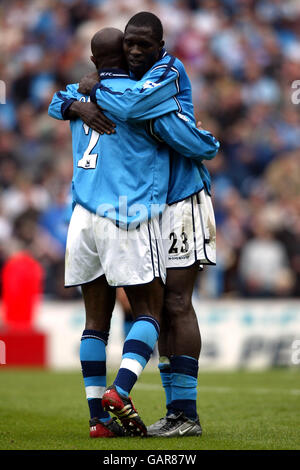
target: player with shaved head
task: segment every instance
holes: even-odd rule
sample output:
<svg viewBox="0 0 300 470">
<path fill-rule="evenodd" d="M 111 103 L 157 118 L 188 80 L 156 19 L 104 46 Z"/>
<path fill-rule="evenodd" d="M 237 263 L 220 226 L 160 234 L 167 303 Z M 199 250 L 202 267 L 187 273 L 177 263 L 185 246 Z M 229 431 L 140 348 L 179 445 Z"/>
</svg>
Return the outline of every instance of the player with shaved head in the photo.
<svg viewBox="0 0 300 470">
<path fill-rule="evenodd" d="M 215 265 L 216 255 L 216 239 L 215 222 L 211 198 L 211 184 L 209 174 L 202 161 L 183 158 L 180 152 L 173 152 L 171 159 L 171 174 L 167 196 L 168 207 L 164 212 L 162 218 L 162 234 L 164 245 L 167 273 L 159 343 L 159 368 L 166 397 L 167 415 L 148 427 L 148 435 L 175 436 L 201 435 L 202 431 L 196 408 L 197 390 L 198 362 L 201 349 L 201 337 L 197 319 L 192 303 L 192 294 L 199 267 L 204 264 Z M 140 12 L 133 16 L 126 25 L 123 46 L 130 72 L 138 79 L 152 83 L 163 83 L 173 77 L 177 87 L 177 93 L 174 98 L 178 105 L 178 116 L 194 123 L 194 113 L 192 99 L 191 84 L 182 63 L 164 49 L 163 30 L 160 20 L 151 12 Z M 97 93 L 97 103 L 103 109 L 109 111 L 115 116 L 124 117 L 124 107 L 130 103 L 122 96 L 112 96 L 100 87 Z M 166 128 L 162 129 L 162 121 L 155 120 L 151 124 L 150 128 L 154 138 L 166 140 Z M 80 86 L 89 85 L 85 91 L 89 92 L 94 83 L 83 80 Z M 134 100 L 140 98 L 131 96 L 130 105 L 135 106 Z M 165 224 L 164 220 L 173 220 L 173 225 Z"/>
<path fill-rule="evenodd" d="M 172 147 L 180 150 L 186 157 L 187 162 L 194 158 L 200 162 L 204 158 L 213 158 L 218 148 L 218 142 L 208 132 L 198 130 L 193 122 L 178 115 L 178 101 L 173 98 L 177 91 L 177 84 L 172 77 L 152 82 L 146 79 L 137 82 L 129 78 L 122 50 L 123 34 L 117 30 L 108 27 L 95 35 L 91 41 L 92 59 L 100 79 L 90 91 L 90 96 L 80 92 L 78 84 L 68 85 L 66 90 L 55 93 L 49 108 L 49 114 L 56 119 L 70 119 L 73 147 L 74 171 L 72 185 L 74 209 L 70 224 L 66 252 L 65 286 L 81 285 L 86 311 L 86 323 L 81 342 L 80 355 L 86 393 L 90 410 L 90 437 L 111 437 L 124 435 L 125 431 L 133 435 L 147 435 L 147 430 L 128 395 L 149 359 L 158 338 L 166 275 L 164 251 L 159 224 L 159 219 L 165 206 L 169 186 L 170 148 L 162 143 L 164 139 Z M 129 299 L 135 321 L 124 343 L 121 365 L 113 385 L 106 390 L 106 356 L 105 352 L 115 300 L 115 289 L 123 285 Z M 99 92 L 105 92 L 113 99 L 124 98 L 124 116 L 113 117 L 117 131 L 101 135 L 77 117 L 87 105 L 89 100 L 97 102 Z M 161 138 L 153 139 L 153 119 L 160 127 Z M 109 417 L 108 409 L 121 419 L 122 427 Z M 112 114 L 106 113 L 107 118 L 112 119 Z M 127 204 L 124 209 L 124 196 Z M 165 73 L 158 71 L 160 77 Z"/>
</svg>

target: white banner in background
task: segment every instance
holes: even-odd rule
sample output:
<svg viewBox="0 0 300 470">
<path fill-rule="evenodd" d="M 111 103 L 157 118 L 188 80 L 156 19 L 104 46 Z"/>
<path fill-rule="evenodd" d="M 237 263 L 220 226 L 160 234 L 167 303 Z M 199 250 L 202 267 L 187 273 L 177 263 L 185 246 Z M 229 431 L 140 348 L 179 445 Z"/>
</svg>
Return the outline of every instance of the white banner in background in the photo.
<svg viewBox="0 0 300 470">
<path fill-rule="evenodd" d="M 47 355 L 49 368 L 57 369 L 63 369 L 80 368 L 79 352 L 81 336 L 85 326 L 85 315 L 84 306 L 82 301 L 67 301 L 65 302 L 44 302 L 41 307 L 39 313 L 36 318 L 35 325 L 38 330 L 47 334 Z M 108 364 L 117 367 L 120 363 L 124 338 L 122 329 L 123 321 L 122 312 L 117 304 L 114 311 L 111 323 L 111 328 L 107 353 Z"/>
<path fill-rule="evenodd" d="M 272 301 L 266 300 L 254 300 L 250 301 L 236 300 L 221 300 L 203 302 L 195 301 L 194 305 L 197 313 L 203 344 L 200 360 L 201 368 L 220 369 L 247 368 L 261 369 L 276 366 L 288 366 L 297 365 L 293 358 L 295 354 L 295 341 L 300 339 L 300 305 L 299 301 L 281 300 Z"/>
<path fill-rule="evenodd" d="M 295 361 L 300 355 L 296 345 L 300 343 L 300 303 L 296 301 L 284 300 L 268 301 L 221 300 L 201 301 L 194 299 L 194 305 L 199 322 L 202 340 L 202 350 L 200 358 L 200 369 L 225 369 L 246 368 L 261 369 L 276 366 L 292 366 L 300 367 L 300 361 Z M 44 302 L 36 319 L 36 327 L 47 334 L 48 340 L 48 363 L 51 368 L 57 369 L 80 368 L 79 357 L 80 338 L 84 327 L 84 307 L 81 301 L 74 302 Z M 124 338 L 123 333 L 123 316 L 119 306 L 116 306 L 111 325 L 111 330 L 107 352 L 108 366 L 118 367 L 120 363 Z M 154 357 L 147 367 L 156 366 L 158 357 Z"/>
</svg>

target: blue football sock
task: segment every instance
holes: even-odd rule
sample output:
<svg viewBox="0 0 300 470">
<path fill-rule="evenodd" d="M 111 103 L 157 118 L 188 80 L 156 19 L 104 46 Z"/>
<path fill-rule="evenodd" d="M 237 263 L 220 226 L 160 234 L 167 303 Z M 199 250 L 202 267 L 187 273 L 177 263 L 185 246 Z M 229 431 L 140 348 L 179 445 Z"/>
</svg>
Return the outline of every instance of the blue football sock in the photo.
<svg viewBox="0 0 300 470">
<path fill-rule="evenodd" d="M 165 393 L 166 399 L 167 415 L 171 414 L 172 412 L 171 402 L 172 400 L 172 376 L 171 371 L 170 360 L 167 356 L 162 356 L 159 358 L 159 362 L 158 366 L 162 383 Z"/>
<path fill-rule="evenodd" d="M 103 410 L 102 403 L 102 396 L 106 387 L 106 346 L 108 338 L 108 333 L 94 330 L 84 330 L 82 335 L 80 347 L 80 358 L 85 387 L 91 418 L 97 417 L 104 422 L 110 419 L 109 413 Z"/>
<path fill-rule="evenodd" d="M 196 408 L 197 392 L 198 361 L 192 357 L 181 355 L 183 356 L 172 356 L 170 360 L 172 375 L 172 399 L 171 406 L 174 411 L 183 411 L 186 417 L 192 419 L 197 419 L 197 408 Z"/>
<path fill-rule="evenodd" d="M 159 335 L 159 323 L 153 317 L 144 315 L 136 318 L 126 339 L 124 344 L 121 365 L 114 383 L 118 392 L 126 396 L 128 396 L 132 388 L 136 382 L 139 376 L 149 360 Z"/>
<path fill-rule="evenodd" d="M 124 338 L 126 338 L 133 324 L 133 321 L 131 320 L 126 320 L 125 318 L 123 326 L 124 335 Z"/>
</svg>

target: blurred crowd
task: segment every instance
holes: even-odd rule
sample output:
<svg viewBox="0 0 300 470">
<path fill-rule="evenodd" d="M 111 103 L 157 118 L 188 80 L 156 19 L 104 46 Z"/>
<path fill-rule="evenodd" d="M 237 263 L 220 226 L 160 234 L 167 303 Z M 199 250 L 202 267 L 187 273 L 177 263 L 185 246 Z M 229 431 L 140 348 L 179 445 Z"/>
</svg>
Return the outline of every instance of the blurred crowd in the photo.
<svg viewBox="0 0 300 470">
<path fill-rule="evenodd" d="M 0 79 L 6 85 L 6 104 L 0 104 L 0 268 L 13 253 L 26 249 L 43 265 L 45 276 L 45 295 L 54 298 L 73 298 L 79 295 L 77 290 L 63 288 L 64 254 L 68 219 L 66 211 L 72 171 L 71 141 L 68 123 L 56 121 L 48 117 L 47 109 L 53 93 L 93 70 L 90 60 L 90 39 L 95 32 L 106 25 L 123 29 L 130 17 L 138 11 L 153 11 L 163 22 L 167 50 L 182 60 L 191 79 L 196 118 L 220 140 L 222 148 L 217 157 L 208 165 L 213 181 L 213 195 L 217 226 L 217 267 L 207 267 L 199 276 L 197 294 L 204 297 L 295 297 L 300 295 L 300 107 L 291 102 L 293 80 L 300 80 L 300 2 L 296 0 L 143 0 L 14 0 L 2 0 L 0 4 Z"/>
</svg>

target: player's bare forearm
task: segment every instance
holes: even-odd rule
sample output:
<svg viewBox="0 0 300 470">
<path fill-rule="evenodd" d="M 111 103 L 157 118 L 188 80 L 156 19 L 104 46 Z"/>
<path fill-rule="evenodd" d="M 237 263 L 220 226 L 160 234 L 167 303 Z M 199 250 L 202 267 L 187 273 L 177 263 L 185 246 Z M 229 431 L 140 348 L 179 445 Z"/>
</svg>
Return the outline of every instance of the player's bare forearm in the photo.
<svg viewBox="0 0 300 470">
<path fill-rule="evenodd" d="M 115 132 L 115 124 L 108 118 L 104 115 L 99 106 L 92 102 L 88 102 L 74 101 L 68 109 L 67 117 L 72 120 L 79 118 L 86 124 L 101 135 L 105 133 L 110 134 Z"/>
<path fill-rule="evenodd" d="M 69 120 L 73 120 L 79 118 L 81 118 L 81 111 L 82 105 L 83 103 L 79 101 L 74 101 L 68 108 L 66 112 L 65 113 L 65 117 L 69 119 Z"/>
</svg>

